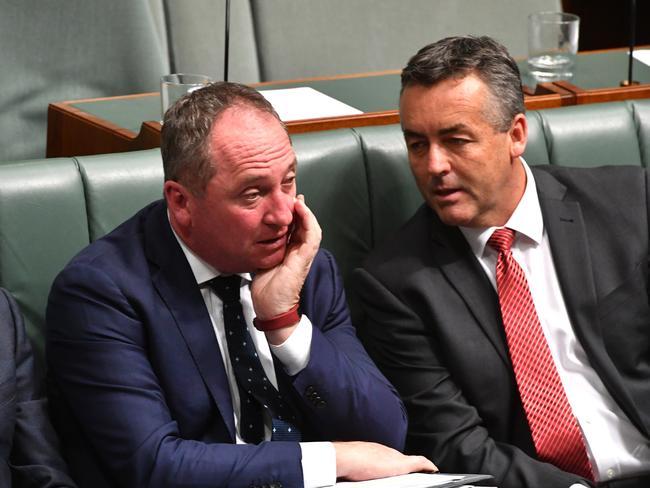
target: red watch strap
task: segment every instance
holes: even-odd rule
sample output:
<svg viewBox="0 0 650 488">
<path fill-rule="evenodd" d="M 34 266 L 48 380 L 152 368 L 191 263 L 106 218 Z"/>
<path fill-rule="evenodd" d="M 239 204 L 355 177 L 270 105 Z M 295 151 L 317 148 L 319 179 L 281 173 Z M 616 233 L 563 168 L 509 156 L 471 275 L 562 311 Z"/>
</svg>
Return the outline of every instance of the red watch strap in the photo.
<svg viewBox="0 0 650 488">
<path fill-rule="evenodd" d="M 298 303 L 287 312 L 286 312 L 267 320 L 262 320 L 256 317 L 253 320 L 253 324 L 255 328 L 263 332 L 276 330 L 294 325 L 299 322 L 300 316 L 298 313 Z"/>
</svg>

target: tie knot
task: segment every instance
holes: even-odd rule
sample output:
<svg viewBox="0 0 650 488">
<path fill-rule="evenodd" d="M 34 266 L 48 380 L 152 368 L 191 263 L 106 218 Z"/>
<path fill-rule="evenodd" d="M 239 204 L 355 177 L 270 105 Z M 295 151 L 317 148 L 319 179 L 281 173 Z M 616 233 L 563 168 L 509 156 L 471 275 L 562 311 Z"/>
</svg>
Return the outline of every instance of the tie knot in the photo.
<svg viewBox="0 0 650 488">
<path fill-rule="evenodd" d="M 494 249 L 498 252 L 504 252 L 510 250 L 515 237 L 515 231 L 511 229 L 507 228 L 502 228 L 494 231 L 488 241 L 488 245 Z"/>
<path fill-rule="evenodd" d="M 219 276 L 209 281 L 208 284 L 211 288 L 224 303 L 237 302 L 240 300 L 240 295 L 241 277 L 238 275 L 230 275 L 228 276 Z"/>
</svg>

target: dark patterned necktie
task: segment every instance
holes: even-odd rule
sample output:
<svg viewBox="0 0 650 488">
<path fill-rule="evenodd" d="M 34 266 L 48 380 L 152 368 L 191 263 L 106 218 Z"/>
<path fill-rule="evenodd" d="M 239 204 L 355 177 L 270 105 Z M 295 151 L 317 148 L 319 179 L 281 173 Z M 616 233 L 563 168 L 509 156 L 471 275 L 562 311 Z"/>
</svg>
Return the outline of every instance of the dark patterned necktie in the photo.
<svg viewBox="0 0 650 488">
<path fill-rule="evenodd" d="M 245 321 L 240 300 L 240 292 L 241 278 L 236 275 L 216 277 L 208 283 L 211 288 L 223 302 L 223 312 L 225 329 L 230 359 L 235 375 L 240 397 L 240 435 L 246 443 L 259 443 L 264 439 L 263 410 L 267 410 L 272 418 L 272 440 L 300 441 L 299 421 L 296 414 L 280 392 L 271 384 L 263 369 Z"/>
<path fill-rule="evenodd" d="M 504 228 L 495 230 L 487 243 L 498 252 L 496 271 L 497 289 L 508 346 L 517 384 L 537 453 L 540 459 L 564 470 L 594 480 L 581 431 L 567 398 L 538 317 L 524 272 L 512 255 L 511 247 L 515 236 L 514 230 Z"/>
</svg>

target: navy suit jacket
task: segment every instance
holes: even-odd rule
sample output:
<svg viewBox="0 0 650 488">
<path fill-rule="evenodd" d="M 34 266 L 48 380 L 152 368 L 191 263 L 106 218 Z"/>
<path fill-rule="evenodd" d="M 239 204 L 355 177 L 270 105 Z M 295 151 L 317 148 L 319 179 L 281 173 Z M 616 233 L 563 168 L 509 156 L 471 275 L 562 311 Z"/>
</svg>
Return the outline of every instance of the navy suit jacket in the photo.
<svg viewBox="0 0 650 488">
<path fill-rule="evenodd" d="M 359 333 L 372 357 L 404 398 L 409 418 L 407 450 L 431 457 L 442 471 L 491 473 L 500 488 L 567 488 L 574 483 L 588 483 L 577 476 L 538 460 L 513 373 L 499 307 L 498 296 L 459 229 L 444 225 L 430 208 L 424 205 L 394 239 L 371 255 L 362 270 L 355 271 L 355 287 L 362 296 L 367 314 Z M 641 168 L 608 167 L 596 169 L 575 169 L 556 167 L 533 167 L 544 223 L 571 324 L 592 365 L 613 398 L 650 445 L 650 312 L 648 278 L 650 202 L 647 172 Z"/>
<path fill-rule="evenodd" d="M 47 403 L 34 372 L 34 363 L 30 344 L 25 332 L 22 316 L 13 298 L 4 290 L 0 290 L 0 486 L 19 488 L 41 488 L 72 487 L 76 486 L 66 473 L 66 466 L 58 452 L 58 443 L 47 412 Z"/>
<path fill-rule="evenodd" d="M 235 437 L 231 395 L 217 341 L 205 305 L 190 268 L 169 226 L 164 201 L 149 205 L 105 237 L 93 243 L 74 258 L 54 281 L 47 309 L 47 356 L 55 423 L 63 439 L 71 469 L 81 486 L 132 486 L 173 487 L 277 485 L 302 486 L 301 452 L 297 442 L 264 442 L 258 445 L 233 445 Z M 308 317 L 314 326 L 309 363 L 303 371 L 291 378 L 276 364 L 277 377 L 306 419 L 302 440 L 372 440 L 402 449 L 406 428 L 405 411 L 395 391 L 375 367 L 361 345 L 350 322 L 343 288 L 332 255 L 322 250 L 318 252 L 301 293 L 300 312 Z"/>
</svg>

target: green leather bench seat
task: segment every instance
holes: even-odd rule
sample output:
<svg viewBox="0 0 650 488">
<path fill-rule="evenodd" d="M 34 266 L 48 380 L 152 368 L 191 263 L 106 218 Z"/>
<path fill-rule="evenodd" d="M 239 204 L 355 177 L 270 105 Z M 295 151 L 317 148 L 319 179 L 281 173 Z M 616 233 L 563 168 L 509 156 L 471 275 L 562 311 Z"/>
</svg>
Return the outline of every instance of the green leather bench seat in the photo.
<svg viewBox="0 0 650 488">
<path fill-rule="evenodd" d="M 91 241 L 105 234 L 147 203 L 162 196 L 162 168 L 159 150 L 0 164 L 0 286 L 7 288 L 16 298 L 25 314 L 28 330 L 35 342 L 37 351 L 42 353 L 45 305 L 52 280 L 72 256 Z M 294 135 L 293 142 L 299 163 L 298 186 L 323 227 L 323 246 L 331 250 L 337 258 L 344 281 L 370 250 L 398 228 L 422 202 L 409 170 L 405 146 L 399 125 L 389 125 Z M 584 166 L 608 164 L 627 164 L 648 166 L 650 162 L 650 100 L 586 105 L 536 111 L 528 114 L 530 138 L 525 157 L 530 164 L 543 163 Z"/>
</svg>

